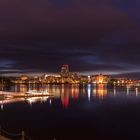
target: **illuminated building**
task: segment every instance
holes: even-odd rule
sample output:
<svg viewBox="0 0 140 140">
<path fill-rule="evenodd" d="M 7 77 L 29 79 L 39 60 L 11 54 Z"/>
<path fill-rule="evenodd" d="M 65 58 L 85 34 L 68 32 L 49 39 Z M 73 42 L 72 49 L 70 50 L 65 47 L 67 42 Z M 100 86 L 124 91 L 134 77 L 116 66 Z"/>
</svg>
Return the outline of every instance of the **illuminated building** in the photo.
<svg viewBox="0 0 140 140">
<path fill-rule="evenodd" d="M 25 75 L 21 75 L 19 79 L 23 81 L 30 79 L 29 78 L 29 77 Z"/>
<path fill-rule="evenodd" d="M 81 76 L 80 77 L 80 83 L 84 83 L 84 84 L 88 83 L 88 79 L 89 81 L 88 76 L 83 75 Z"/>
<path fill-rule="evenodd" d="M 61 75 L 60 73 L 61 77 L 69 77 L 69 66 L 66 64 L 62 66 L 61 69 Z"/>
<path fill-rule="evenodd" d="M 109 76 L 101 74 L 98 75 L 92 76 L 91 77 L 91 81 L 92 83 L 103 84 L 107 84 L 109 81 Z"/>
<path fill-rule="evenodd" d="M 74 72 L 76 73 L 72 73 L 71 76 L 73 85 L 74 84 L 78 84 L 79 82 L 79 78 L 80 80 L 78 73 Z"/>
</svg>

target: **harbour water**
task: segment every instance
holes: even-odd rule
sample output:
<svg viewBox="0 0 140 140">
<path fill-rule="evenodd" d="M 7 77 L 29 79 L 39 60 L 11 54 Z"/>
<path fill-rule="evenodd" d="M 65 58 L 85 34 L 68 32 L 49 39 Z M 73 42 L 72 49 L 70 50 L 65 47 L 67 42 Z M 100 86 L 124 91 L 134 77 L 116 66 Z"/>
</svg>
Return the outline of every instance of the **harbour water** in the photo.
<svg viewBox="0 0 140 140">
<path fill-rule="evenodd" d="M 83 140 L 92 139 L 96 140 L 109 139 L 113 140 L 116 139 L 139 139 L 140 137 L 140 89 L 135 87 L 127 86 L 109 86 L 100 84 L 98 85 L 93 85 L 91 84 L 82 86 L 78 85 L 71 85 L 67 84 L 65 85 L 31 85 L 30 87 L 26 85 L 17 85 L 9 87 L 4 88 L 5 91 L 18 92 L 26 92 L 30 89 L 40 91 L 46 91 L 54 95 L 53 97 L 40 97 L 26 98 L 10 100 L 1 100 L 0 103 L 1 107 L 0 112 L 0 124 L 2 128 L 10 132 L 15 133 L 21 132 L 23 129 L 27 135 L 30 136 L 32 140 Z M 14 137 L 13 135 L 12 139 L 19 139 L 19 137 Z"/>
</svg>

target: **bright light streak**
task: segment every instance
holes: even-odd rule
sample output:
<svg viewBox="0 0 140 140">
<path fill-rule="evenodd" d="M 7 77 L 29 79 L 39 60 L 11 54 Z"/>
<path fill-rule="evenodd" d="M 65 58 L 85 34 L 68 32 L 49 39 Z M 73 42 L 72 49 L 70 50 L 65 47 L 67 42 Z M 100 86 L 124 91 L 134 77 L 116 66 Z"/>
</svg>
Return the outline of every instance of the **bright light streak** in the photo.
<svg viewBox="0 0 140 140">
<path fill-rule="evenodd" d="M 136 96 L 138 96 L 138 88 L 136 88 Z"/>
<path fill-rule="evenodd" d="M 52 104 L 51 98 L 49 101 L 50 105 Z"/>
<path fill-rule="evenodd" d="M 89 83 L 88 88 L 88 101 L 90 101 L 91 95 L 91 85 Z"/>
<path fill-rule="evenodd" d="M 3 104 L 1 104 L 1 110 L 3 110 Z"/>
<path fill-rule="evenodd" d="M 129 95 L 130 86 L 128 84 L 127 89 L 127 95 Z"/>
<path fill-rule="evenodd" d="M 116 94 L 116 88 L 114 86 L 114 97 Z"/>
</svg>

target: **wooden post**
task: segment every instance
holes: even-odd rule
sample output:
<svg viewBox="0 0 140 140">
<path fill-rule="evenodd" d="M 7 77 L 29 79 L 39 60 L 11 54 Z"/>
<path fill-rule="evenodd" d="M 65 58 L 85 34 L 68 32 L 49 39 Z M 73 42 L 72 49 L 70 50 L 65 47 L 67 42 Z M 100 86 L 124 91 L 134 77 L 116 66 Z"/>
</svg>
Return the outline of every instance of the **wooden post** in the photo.
<svg viewBox="0 0 140 140">
<path fill-rule="evenodd" d="M 1 125 L 0 127 L 0 137 L 1 135 Z"/>
</svg>

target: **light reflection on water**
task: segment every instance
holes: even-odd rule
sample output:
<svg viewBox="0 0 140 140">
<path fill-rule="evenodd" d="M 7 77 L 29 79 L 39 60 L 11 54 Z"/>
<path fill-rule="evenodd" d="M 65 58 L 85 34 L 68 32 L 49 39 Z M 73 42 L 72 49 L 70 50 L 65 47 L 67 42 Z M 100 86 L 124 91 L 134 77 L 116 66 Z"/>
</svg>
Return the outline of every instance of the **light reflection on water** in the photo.
<svg viewBox="0 0 140 140">
<path fill-rule="evenodd" d="M 10 89 L 5 89 L 6 91 L 19 92 L 27 92 L 30 88 L 30 90 L 45 91 L 54 95 L 53 98 L 47 97 L 37 97 L 25 99 L 23 98 L 8 100 L 1 100 L 0 102 L 2 110 L 3 108 L 3 104 L 13 103 L 17 102 L 26 101 L 31 105 L 37 102 L 41 102 L 39 103 L 45 102 L 48 100 L 50 104 L 52 104 L 54 99 L 58 99 L 61 100 L 62 105 L 66 108 L 68 108 L 71 103 L 72 100 L 76 100 L 85 99 L 89 102 L 91 102 L 95 100 L 115 99 L 128 99 L 133 100 L 139 97 L 140 97 L 139 89 L 134 87 L 127 86 L 121 87 L 109 87 L 106 85 L 102 84 L 96 85 L 90 84 L 82 86 L 76 84 L 74 85 L 68 85 L 70 84 L 63 85 L 65 84 L 59 85 L 29 85 L 31 86 L 27 85 L 19 84 L 21 85 L 16 85 L 9 88 Z"/>
<path fill-rule="evenodd" d="M 16 131 L 20 129 L 25 131 L 34 140 L 46 139 L 51 140 L 56 136 L 56 139 L 67 140 L 78 139 L 83 140 L 90 139 L 94 139 L 93 134 L 98 137 L 102 139 L 108 139 L 109 136 L 114 140 L 114 137 L 118 136 L 118 139 L 123 139 L 122 136 L 129 138 L 130 136 L 134 136 L 139 133 L 140 127 L 139 119 L 140 115 L 139 111 L 140 109 L 140 89 L 135 87 L 127 86 L 122 87 L 102 85 L 95 85 L 91 84 L 82 86 L 80 85 L 71 85 L 68 84 L 64 85 L 31 85 L 30 87 L 27 85 L 18 85 L 3 89 L 6 91 L 17 92 L 25 92 L 29 90 L 47 91 L 55 96 L 53 97 L 44 97 L 22 98 L 18 98 L 6 100 L 0 100 L 1 109 L 0 112 L 0 124 L 10 132 Z"/>
</svg>

